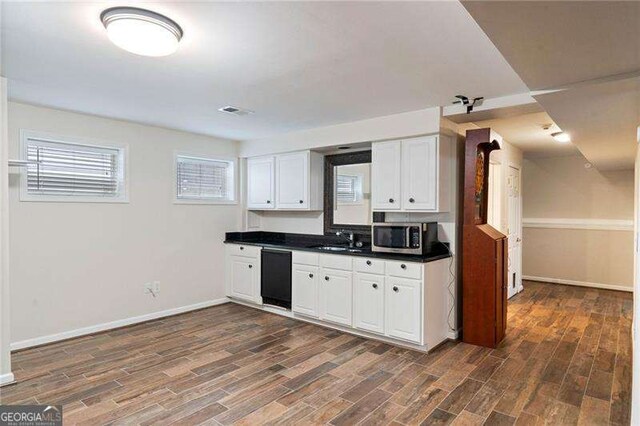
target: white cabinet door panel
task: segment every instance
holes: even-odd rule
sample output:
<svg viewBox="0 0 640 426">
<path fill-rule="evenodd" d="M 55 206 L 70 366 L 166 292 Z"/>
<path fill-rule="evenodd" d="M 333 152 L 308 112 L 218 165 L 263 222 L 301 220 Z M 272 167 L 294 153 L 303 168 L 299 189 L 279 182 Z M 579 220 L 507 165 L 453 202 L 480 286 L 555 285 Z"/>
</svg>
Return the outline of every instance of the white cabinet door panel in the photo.
<svg viewBox="0 0 640 426">
<path fill-rule="evenodd" d="M 278 209 L 307 209 L 309 206 L 309 160 L 310 153 L 307 151 L 281 155 L 276 157 L 276 186 L 277 202 L 276 204 Z"/>
<path fill-rule="evenodd" d="M 320 280 L 320 317 L 324 320 L 350 326 L 352 325 L 352 272 L 328 269 L 322 268 Z"/>
<path fill-rule="evenodd" d="M 230 285 L 229 291 L 231 297 L 247 300 L 253 302 L 257 302 L 257 283 L 259 278 L 258 271 L 258 266 L 256 259 L 238 256 L 229 256 L 229 271 L 230 275 L 229 280 Z"/>
<path fill-rule="evenodd" d="M 384 276 L 362 273 L 356 273 L 354 276 L 354 327 L 375 333 L 384 334 L 384 301 L 385 297 L 384 290 Z"/>
<path fill-rule="evenodd" d="M 292 309 L 294 312 L 317 318 L 319 317 L 319 295 L 318 291 L 319 275 L 319 268 L 314 266 L 302 265 L 294 264 L 292 274 Z"/>
<path fill-rule="evenodd" d="M 438 163 L 438 145 L 437 147 L 438 140 L 436 136 L 430 136 L 404 140 L 402 143 L 402 206 L 404 210 L 437 210 Z"/>
<path fill-rule="evenodd" d="M 400 278 L 386 277 L 385 282 L 386 299 L 385 302 L 385 331 L 387 336 L 420 343 L 421 329 L 421 281 Z"/>
<path fill-rule="evenodd" d="M 247 159 L 247 209 L 275 209 L 275 160 L 272 156 L 267 158 Z"/>
<path fill-rule="evenodd" d="M 372 184 L 371 188 L 372 196 L 372 209 L 381 211 L 398 210 L 401 208 L 401 141 L 392 141 L 390 142 L 379 142 L 372 144 Z"/>
</svg>

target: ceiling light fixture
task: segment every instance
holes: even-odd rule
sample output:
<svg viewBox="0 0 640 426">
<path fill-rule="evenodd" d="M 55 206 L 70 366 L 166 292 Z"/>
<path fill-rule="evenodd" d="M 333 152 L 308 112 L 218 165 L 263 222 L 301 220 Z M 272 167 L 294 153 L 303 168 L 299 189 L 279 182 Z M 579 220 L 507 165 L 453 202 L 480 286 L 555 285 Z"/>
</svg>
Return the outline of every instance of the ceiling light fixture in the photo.
<svg viewBox="0 0 640 426">
<path fill-rule="evenodd" d="M 102 22 L 107 31 L 109 39 L 117 46 L 129 52 L 140 55 L 157 57 L 170 55 L 176 51 L 183 34 L 181 27 L 171 19 L 152 11 L 134 7 L 115 7 L 104 10 L 100 16 Z"/>
<path fill-rule="evenodd" d="M 551 134 L 551 135 L 557 142 L 566 143 L 571 141 L 569 134 L 565 132 L 559 131 L 561 132 L 556 132 Z"/>
</svg>

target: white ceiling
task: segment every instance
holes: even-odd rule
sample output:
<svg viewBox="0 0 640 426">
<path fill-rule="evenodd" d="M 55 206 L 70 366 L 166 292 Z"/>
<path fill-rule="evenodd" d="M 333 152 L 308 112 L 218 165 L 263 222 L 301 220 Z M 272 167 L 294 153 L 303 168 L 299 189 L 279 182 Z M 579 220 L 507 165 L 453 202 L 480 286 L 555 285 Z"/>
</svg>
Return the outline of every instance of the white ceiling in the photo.
<svg viewBox="0 0 640 426">
<path fill-rule="evenodd" d="M 168 15 L 183 27 L 185 34 L 178 53 L 164 58 L 139 57 L 119 49 L 109 42 L 97 16 L 114 3 L 100 2 L 11 2 L 2 4 L 2 57 L 5 76 L 9 78 L 10 99 L 236 139 L 249 139 L 448 104 L 455 94 L 494 97 L 529 91 L 460 3 L 450 2 L 308 2 L 144 3 L 143 7 Z M 256 111 L 252 116 L 238 117 L 217 112 L 218 108 L 228 104 Z"/>
<path fill-rule="evenodd" d="M 604 77 L 640 71 L 640 1 L 464 1 L 463 4 L 531 90 L 551 89 Z"/>
<path fill-rule="evenodd" d="M 572 155 L 579 152 L 572 143 L 557 143 L 550 134 L 561 130 L 553 121 L 546 112 L 531 113 L 514 116 L 472 122 L 476 125 L 481 128 L 489 127 L 495 131 L 507 141 L 522 150 L 526 157 L 539 157 Z M 543 126 L 550 125 L 549 129 L 545 130 Z"/>
<path fill-rule="evenodd" d="M 531 90 L 568 89 L 552 93 L 534 95 L 534 97 L 564 131 L 571 133 L 573 142 L 593 165 L 602 170 L 627 169 L 633 167 L 637 142 L 637 128 L 640 124 L 640 13 L 640 1 L 515 1 L 509 2 L 465 1 L 464 5 Z"/>
</svg>

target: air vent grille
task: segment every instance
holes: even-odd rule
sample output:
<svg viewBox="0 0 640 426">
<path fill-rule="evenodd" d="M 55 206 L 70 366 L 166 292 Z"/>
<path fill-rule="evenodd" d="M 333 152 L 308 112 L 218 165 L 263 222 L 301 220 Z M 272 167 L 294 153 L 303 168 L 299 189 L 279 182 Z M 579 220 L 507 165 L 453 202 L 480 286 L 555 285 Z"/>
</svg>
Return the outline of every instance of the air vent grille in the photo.
<svg viewBox="0 0 640 426">
<path fill-rule="evenodd" d="M 218 111 L 229 114 L 231 114 L 239 116 L 245 116 L 251 114 L 253 114 L 253 111 L 248 110 L 233 106 L 228 105 L 218 109 Z"/>
</svg>

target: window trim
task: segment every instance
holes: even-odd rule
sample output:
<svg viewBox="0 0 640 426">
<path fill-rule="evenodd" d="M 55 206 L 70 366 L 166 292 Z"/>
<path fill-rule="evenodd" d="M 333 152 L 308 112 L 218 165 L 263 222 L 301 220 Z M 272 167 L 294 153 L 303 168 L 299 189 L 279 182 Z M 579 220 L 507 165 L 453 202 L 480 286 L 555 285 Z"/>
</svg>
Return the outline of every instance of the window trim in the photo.
<svg viewBox="0 0 640 426">
<path fill-rule="evenodd" d="M 238 179 L 239 174 L 238 167 L 238 158 L 223 155 L 207 154 L 179 151 L 174 151 L 173 160 L 173 204 L 188 205 L 238 205 L 238 188 L 239 190 Z M 188 157 L 197 160 L 231 162 L 233 169 L 233 189 L 231 193 L 234 199 L 230 200 L 199 199 L 191 198 L 178 198 L 178 181 L 177 177 L 178 157 Z"/>
<path fill-rule="evenodd" d="M 93 139 L 81 137 L 61 136 L 46 132 L 36 131 L 20 129 L 20 159 L 27 160 L 27 147 L 29 139 L 40 139 L 49 143 L 57 143 L 91 148 L 116 149 L 120 152 L 120 156 L 122 164 L 122 190 L 119 195 L 112 197 L 80 196 L 65 194 L 58 195 L 44 194 L 46 195 L 28 193 L 27 186 L 27 167 L 21 168 L 20 175 L 20 194 L 19 198 L 21 202 L 45 202 L 68 203 L 112 203 L 116 204 L 129 203 L 129 146 L 126 144 Z"/>
</svg>

